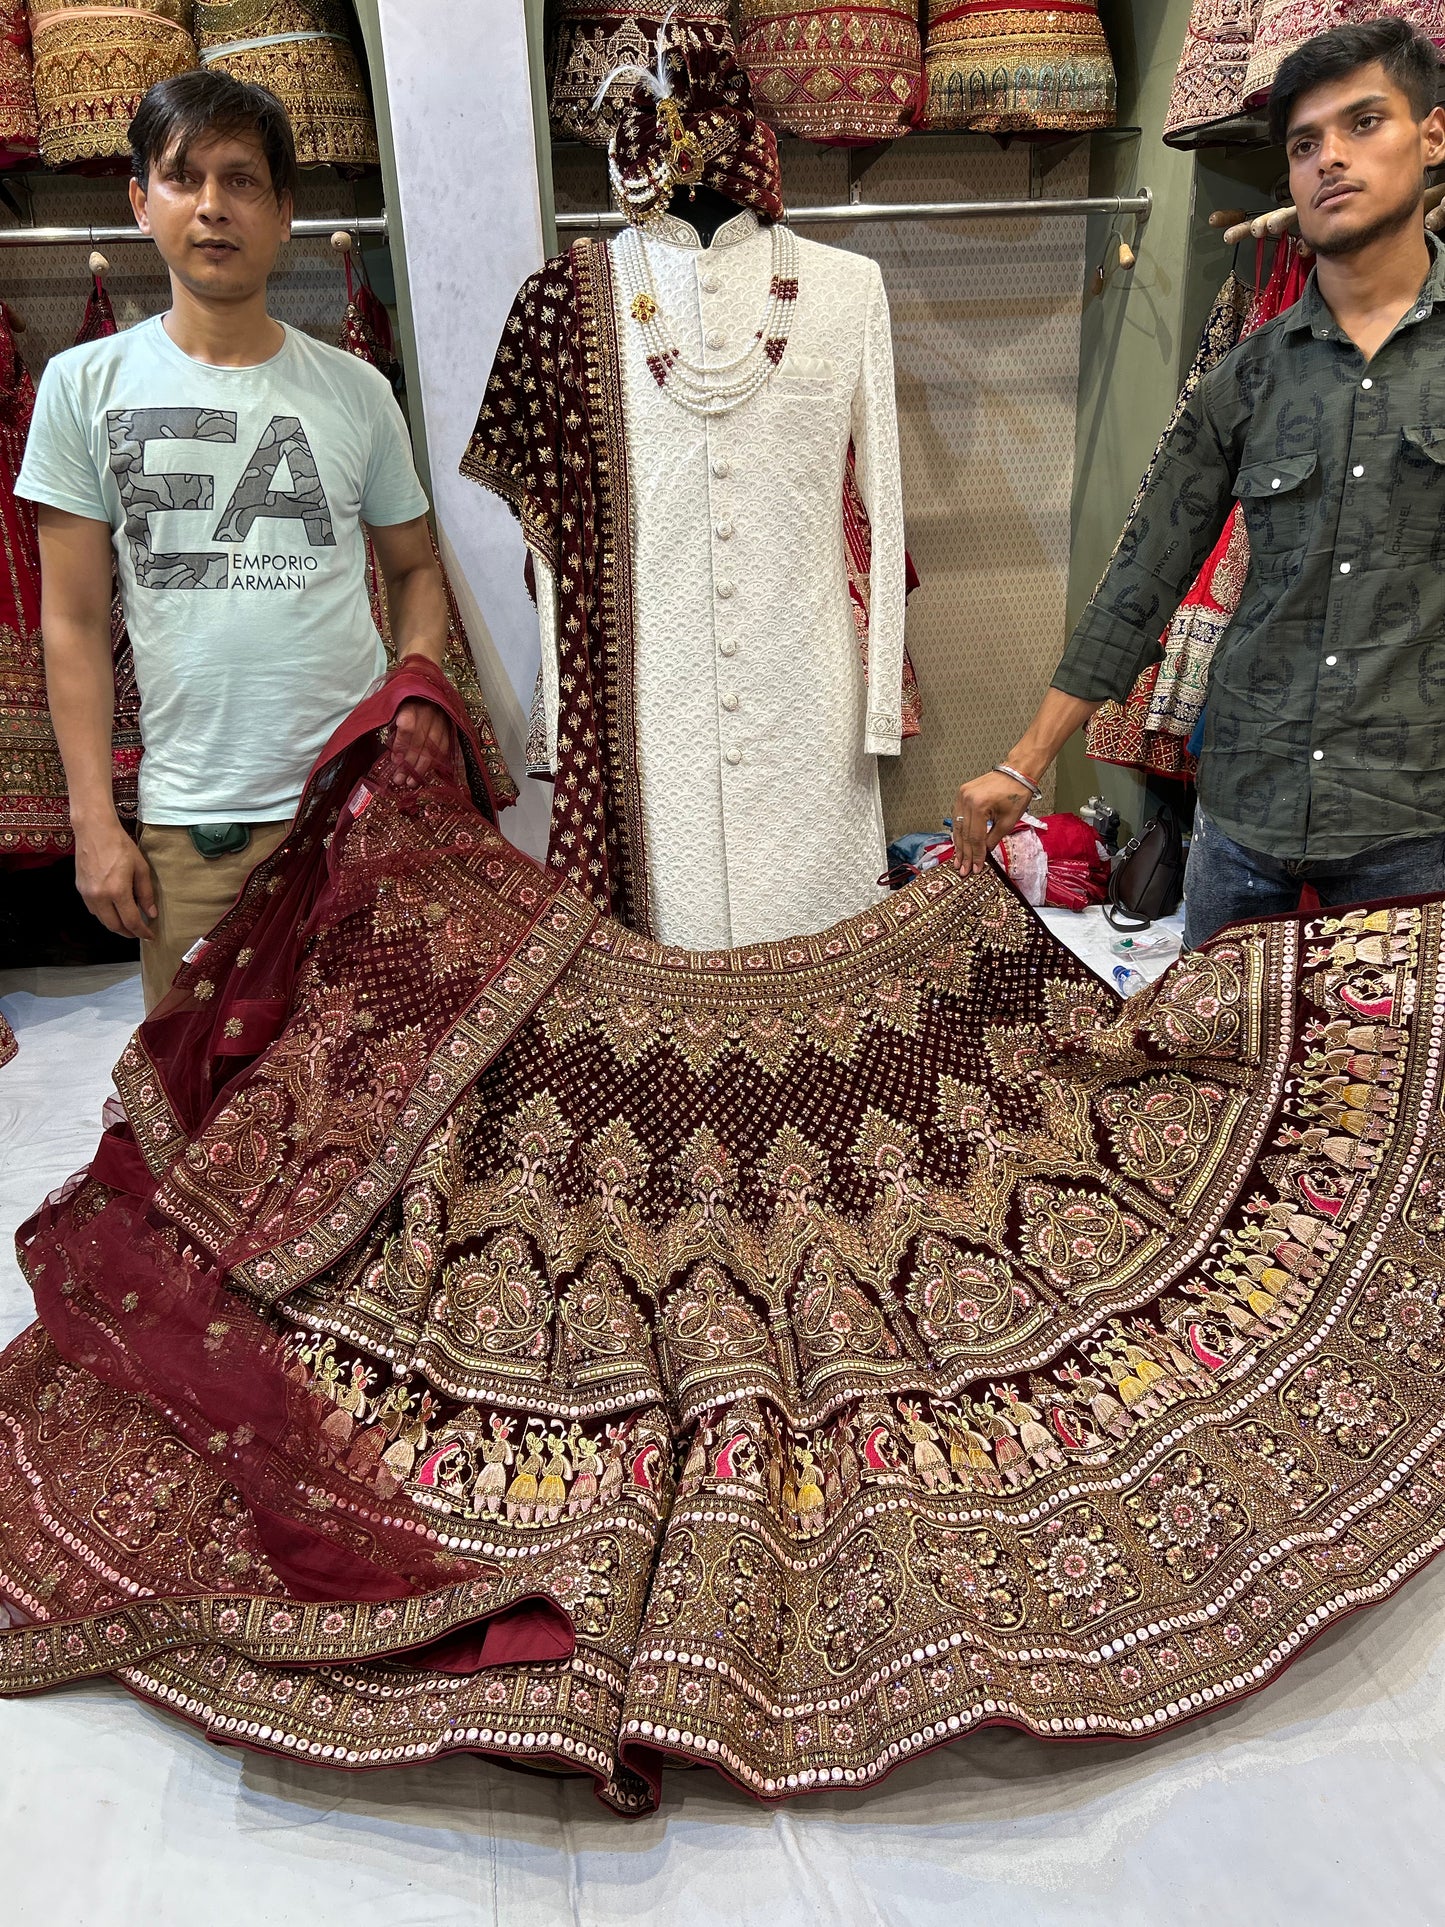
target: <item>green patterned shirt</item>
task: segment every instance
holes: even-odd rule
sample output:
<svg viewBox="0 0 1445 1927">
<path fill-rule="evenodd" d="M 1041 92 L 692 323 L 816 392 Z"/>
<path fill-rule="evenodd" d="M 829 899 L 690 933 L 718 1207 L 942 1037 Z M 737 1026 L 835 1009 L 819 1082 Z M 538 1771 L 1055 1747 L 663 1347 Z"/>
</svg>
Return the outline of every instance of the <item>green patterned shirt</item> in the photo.
<svg viewBox="0 0 1445 1927">
<path fill-rule="evenodd" d="M 1238 610 L 1216 649 L 1210 680 L 1198 793 L 1211 821 L 1236 842 L 1283 860 L 1346 858 L 1395 839 L 1445 833 L 1445 248 L 1431 236 L 1432 268 L 1416 302 L 1369 364 L 1333 318 L 1312 275 L 1300 303 L 1246 339 L 1202 380 L 1169 436 L 1105 578 L 1064 652 L 1053 686 L 1086 700 L 1123 699 L 1141 670 L 1160 657 L 1160 637 L 1240 501 L 1250 541 L 1250 568 Z"/>
</svg>

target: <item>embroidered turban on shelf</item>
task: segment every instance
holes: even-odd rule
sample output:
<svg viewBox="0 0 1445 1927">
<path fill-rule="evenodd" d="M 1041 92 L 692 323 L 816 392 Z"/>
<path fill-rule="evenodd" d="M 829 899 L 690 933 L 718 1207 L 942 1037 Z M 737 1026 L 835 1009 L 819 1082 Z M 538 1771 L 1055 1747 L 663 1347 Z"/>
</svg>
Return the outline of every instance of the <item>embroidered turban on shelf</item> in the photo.
<svg viewBox="0 0 1445 1927">
<path fill-rule="evenodd" d="M 1439 47 L 1445 48 L 1445 0 L 1397 0 L 1388 6 L 1381 0 L 1261 0 L 1243 86 L 1245 107 L 1264 106 L 1281 63 L 1307 40 L 1338 27 L 1363 24 L 1386 15 L 1402 18 Z"/>
<path fill-rule="evenodd" d="M 773 126 L 816 142 L 846 145 L 893 139 L 909 130 L 922 97 L 922 64 L 916 0 L 870 0 L 864 5 L 837 4 L 837 0 L 742 0 L 740 53 L 762 111 Z"/>
<path fill-rule="evenodd" d="M 670 9 L 658 4 L 655 11 L 606 0 L 561 0 L 556 35 L 552 50 L 549 110 L 554 133 L 605 148 L 631 92 L 625 77 L 605 86 L 610 77 L 630 66 L 650 68 L 655 59 L 657 37 L 667 15 L 675 25 L 707 27 L 732 50 L 728 0 L 680 0 Z"/>
<path fill-rule="evenodd" d="M 925 123 L 930 130 L 962 130 L 991 134 L 1090 130 L 1115 124 L 1117 81 L 1107 42 L 1094 0 L 931 0 L 925 61 L 927 88 Z"/>
<path fill-rule="evenodd" d="M 654 70 L 631 69 L 637 83 L 620 116 L 608 152 L 613 189 L 629 221 L 643 226 L 663 214 L 677 188 L 708 186 L 772 222 L 783 218 L 782 186 L 775 135 L 754 113 L 748 79 L 737 63 L 729 43 L 712 29 L 673 26 L 659 36 Z"/>
<path fill-rule="evenodd" d="M 123 157 L 129 154 L 128 128 L 143 95 L 153 85 L 197 65 L 197 52 L 191 32 L 192 0 L 132 0 L 132 4 L 95 4 L 93 0 L 29 0 L 29 17 L 34 46 L 34 78 L 42 158 L 50 166 Z"/>
<path fill-rule="evenodd" d="M 379 163 L 378 139 L 365 84 L 349 35 L 349 13 L 339 0 L 197 0 L 194 26 L 203 64 L 268 89 L 283 103 L 292 125 L 299 165 L 359 169 Z"/>
</svg>

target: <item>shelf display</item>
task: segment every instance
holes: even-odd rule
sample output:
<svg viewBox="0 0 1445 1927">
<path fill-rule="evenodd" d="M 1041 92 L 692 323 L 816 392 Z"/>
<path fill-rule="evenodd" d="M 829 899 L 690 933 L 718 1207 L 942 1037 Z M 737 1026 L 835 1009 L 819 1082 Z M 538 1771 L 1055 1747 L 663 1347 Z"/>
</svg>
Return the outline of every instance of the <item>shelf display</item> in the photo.
<svg viewBox="0 0 1445 1927">
<path fill-rule="evenodd" d="M 199 64 L 192 32 L 192 0 L 134 0 L 134 4 L 97 5 L 88 0 L 29 0 L 29 17 L 34 49 L 34 77 L 41 155 L 48 166 L 123 159 L 129 156 L 128 128 L 143 95 L 153 85 Z"/>
<path fill-rule="evenodd" d="M 680 0 L 680 4 L 651 14 L 630 5 L 606 4 L 606 0 L 562 0 L 551 57 L 549 111 L 554 134 L 606 148 L 633 85 L 630 79 L 615 80 L 599 105 L 598 94 L 617 69 L 631 65 L 651 68 L 656 58 L 656 41 L 666 14 L 675 24 L 707 28 L 732 48 L 729 0 Z"/>
<path fill-rule="evenodd" d="M 821 143 L 860 144 L 895 138 L 910 129 L 922 97 L 922 58 L 915 0 L 876 0 L 872 5 L 780 4 L 778 0 L 741 0 L 739 56 L 748 73 L 761 115 L 775 128 Z"/>
<path fill-rule="evenodd" d="M 1171 94 L 1163 132 L 1164 139 L 1172 144 L 1240 113 L 1244 105 L 1246 76 L 1260 0 L 1194 0 L 1180 64 Z"/>
<path fill-rule="evenodd" d="M 1114 126 L 1117 115 L 1117 82 L 1108 43 L 1093 0 L 1060 6 L 1049 0 L 1019 0 L 1003 7 L 994 0 L 931 0 L 925 59 L 927 94 L 924 122 L 929 129 L 993 134 L 1080 131 Z"/>
<path fill-rule="evenodd" d="M 270 89 L 285 106 L 294 133 L 298 163 L 303 166 L 332 165 L 346 170 L 379 164 L 377 134 L 366 87 L 350 38 L 350 13 L 341 0 L 196 0 L 195 29 L 201 63 Z"/>
</svg>

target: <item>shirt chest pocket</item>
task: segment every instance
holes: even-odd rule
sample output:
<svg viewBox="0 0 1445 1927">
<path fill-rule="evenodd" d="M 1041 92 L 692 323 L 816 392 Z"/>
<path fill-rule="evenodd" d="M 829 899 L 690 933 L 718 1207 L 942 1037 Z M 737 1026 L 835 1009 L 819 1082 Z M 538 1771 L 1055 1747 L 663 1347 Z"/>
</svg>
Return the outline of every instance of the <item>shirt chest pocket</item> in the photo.
<svg viewBox="0 0 1445 1927">
<path fill-rule="evenodd" d="M 1397 447 L 1391 479 L 1387 534 L 1388 552 L 1407 558 L 1438 541 L 1445 526 L 1445 433 L 1428 424 L 1403 427 Z"/>
<path fill-rule="evenodd" d="M 1237 475 L 1233 493 L 1242 506 L 1253 559 L 1262 566 L 1281 563 L 1300 552 L 1308 541 L 1319 500 L 1318 453 L 1313 450 L 1245 465 Z"/>
</svg>

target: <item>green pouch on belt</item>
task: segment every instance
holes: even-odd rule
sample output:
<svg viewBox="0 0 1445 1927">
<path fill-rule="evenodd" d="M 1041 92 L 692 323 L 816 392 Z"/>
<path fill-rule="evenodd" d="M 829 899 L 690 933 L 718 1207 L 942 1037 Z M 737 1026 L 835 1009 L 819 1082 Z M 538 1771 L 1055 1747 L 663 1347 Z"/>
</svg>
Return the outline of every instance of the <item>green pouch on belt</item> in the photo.
<svg viewBox="0 0 1445 1927">
<path fill-rule="evenodd" d="M 250 825 L 243 823 L 189 826 L 189 835 L 196 850 L 202 857 L 210 859 L 237 853 L 246 849 L 251 839 Z"/>
</svg>

